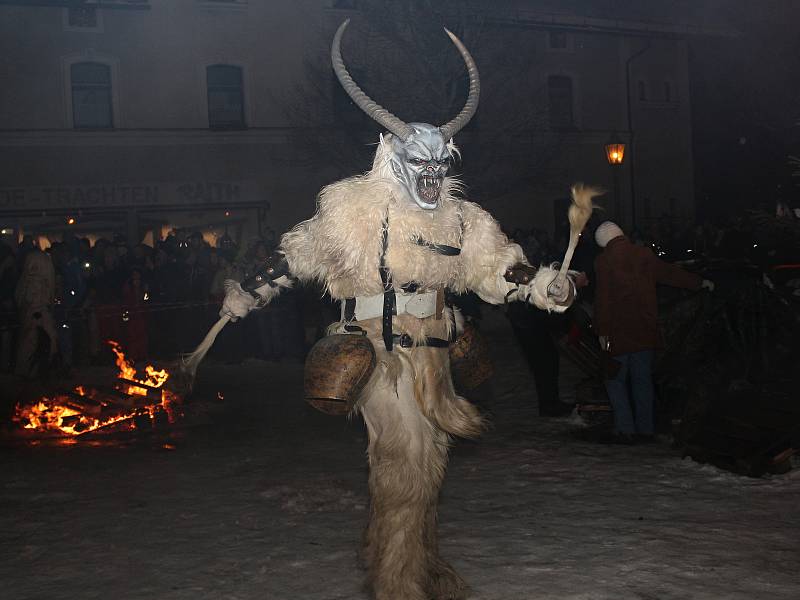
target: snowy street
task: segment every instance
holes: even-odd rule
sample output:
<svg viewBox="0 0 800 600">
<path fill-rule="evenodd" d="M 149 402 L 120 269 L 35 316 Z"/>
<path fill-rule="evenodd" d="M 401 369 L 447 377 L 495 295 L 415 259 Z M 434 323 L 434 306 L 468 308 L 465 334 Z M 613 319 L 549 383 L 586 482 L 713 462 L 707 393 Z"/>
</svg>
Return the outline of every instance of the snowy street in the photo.
<svg viewBox="0 0 800 600">
<path fill-rule="evenodd" d="M 365 431 L 362 422 L 318 414 L 302 402 L 302 364 L 249 361 L 238 367 L 207 363 L 199 370 L 198 395 L 211 398 L 220 390 L 225 399 L 166 439 L 149 438 L 128 444 L 10 447 L 0 448 L 0 529 L 2 597 L 15 599 L 304 600 L 367 599 L 358 552 L 368 509 Z M 496 359 L 493 391 L 479 402 L 494 424 L 482 440 L 455 443 L 440 503 L 440 541 L 442 553 L 469 583 L 475 600 L 580 599 L 794 599 L 800 597 L 800 514 L 800 470 L 763 479 L 744 478 L 677 456 L 666 441 L 644 446 L 605 446 L 577 440 L 571 432 L 579 425 L 577 418 L 541 419 L 537 414 L 533 382 L 501 310 L 485 308 L 484 330 Z M 576 372 L 562 359 L 562 396 L 567 400 L 574 388 Z"/>
</svg>

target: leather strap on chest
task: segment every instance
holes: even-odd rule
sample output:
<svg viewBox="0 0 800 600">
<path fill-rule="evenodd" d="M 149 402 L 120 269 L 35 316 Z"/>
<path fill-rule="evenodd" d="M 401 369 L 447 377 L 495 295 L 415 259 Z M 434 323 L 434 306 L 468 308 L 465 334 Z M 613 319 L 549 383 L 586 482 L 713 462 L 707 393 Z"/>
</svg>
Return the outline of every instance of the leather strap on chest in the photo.
<svg viewBox="0 0 800 600">
<path fill-rule="evenodd" d="M 461 252 L 461 248 L 459 248 L 447 245 L 430 242 L 421 238 L 415 238 L 414 243 L 418 245 L 429 249 L 443 256 L 458 256 Z"/>
<path fill-rule="evenodd" d="M 393 316 L 396 312 L 396 296 L 391 273 L 386 263 L 386 256 L 388 248 L 388 221 L 389 217 L 388 210 L 382 222 L 381 253 L 379 267 L 379 273 L 384 292 L 382 322 L 382 336 L 386 350 L 391 351 L 398 336 L 393 333 Z M 458 256 L 461 252 L 461 248 L 429 242 L 417 237 L 413 242 L 444 256 Z M 438 290 L 437 295 L 436 318 L 440 320 L 444 306 L 444 295 L 443 290 Z M 459 207 L 458 215 L 459 221 L 459 246 L 463 245 L 464 226 L 463 217 Z M 427 338 L 425 345 L 437 345 L 442 341 L 435 338 Z M 400 347 L 409 347 L 404 344 Z"/>
<path fill-rule="evenodd" d="M 382 244 L 379 268 L 379 274 L 384 291 L 382 325 L 382 335 L 385 347 L 387 351 L 392 351 L 394 339 L 393 336 L 393 314 L 395 311 L 395 305 L 396 299 L 390 270 L 386 264 L 386 256 L 388 245 L 388 211 L 382 223 Z"/>
<path fill-rule="evenodd" d="M 415 237 L 412 241 L 416 244 L 444 256 L 458 256 L 461 252 L 461 247 L 463 244 L 463 235 L 464 229 L 463 216 L 459 206 L 459 209 L 457 213 L 459 221 L 459 247 L 456 247 L 444 244 L 440 244 L 428 241 L 420 237 Z"/>
</svg>

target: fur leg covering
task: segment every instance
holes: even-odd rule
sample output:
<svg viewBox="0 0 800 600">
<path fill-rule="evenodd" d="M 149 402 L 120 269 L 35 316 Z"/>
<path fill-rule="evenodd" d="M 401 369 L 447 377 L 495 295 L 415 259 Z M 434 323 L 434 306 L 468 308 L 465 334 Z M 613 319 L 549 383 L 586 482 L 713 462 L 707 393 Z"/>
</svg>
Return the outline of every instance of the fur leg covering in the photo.
<svg viewBox="0 0 800 600">
<path fill-rule="evenodd" d="M 370 519 L 366 537 L 366 557 L 370 584 L 377 600 L 429 600 L 432 583 L 432 551 L 430 543 L 435 534 L 430 531 L 435 525 L 436 505 L 446 466 L 448 441 L 446 434 L 437 428 L 419 411 L 414 398 L 412 377 L 406 370 L 396 382 L 396 388 L 388 377 L 382 386 L 376 386 L 362 409 L 370 437 L 368 452 L 370 469 L 369 484 L 371 499 Z"/>
<path fill-rule="evenodd" d="M 445 560 L 440 557 L 438 552 L 437 517 L 436 506 L 427 514 L 425 535 L 427 546 L 430 550 L 431 561 L 430 568 L 429 597 L 435 600 L 461 600 L 467 597 L 469 589 L 466 583 Z"/>
<path fill-rule="evenodd" d="M 447 431 L 462 435 L 474 435 L 481 431 L 482 422 L 475 408 L 453 392 L 450 380 L 446 349 L 424 348 L 386 352 L 379 341 L 376 347 L 379 364 L 362 396 L 360 408 L 368 429 L 371 503 L 370 520 L 365 536 L 365 552 L 369 581 L 377 600 L 464 599 L 467 588 L 464 582 L 439 555 L 436 529 L 438 496 L 445 473 L 450 436 Z"/>
</svg>

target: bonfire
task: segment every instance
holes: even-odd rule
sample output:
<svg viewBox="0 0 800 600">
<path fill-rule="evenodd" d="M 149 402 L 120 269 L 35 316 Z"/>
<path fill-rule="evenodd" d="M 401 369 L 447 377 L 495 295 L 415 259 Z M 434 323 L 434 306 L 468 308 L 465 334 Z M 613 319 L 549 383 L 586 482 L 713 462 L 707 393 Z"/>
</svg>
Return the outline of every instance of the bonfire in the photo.
<svg viewBox="0 0 800 600">
<path fill-rule="evenodd" d="M 131 361 L 127 359 L 119 343 L 107 341 L 116 356 L 117 375 L 114 384 L 110 387 L 79 385 L 70 390 L 42 397 L 32 403 L 17 404 L 13 420 L 30 433 L 45 436 L 79 436 L 110 427 L 136 429 L 146 425 L 151 426 L 158 419 L 166 418 L 170 422 L 174 422 L 176 405 L 180 402 L 181 397 L 164 386 L 171 374 L 165 369 L 158 370 L 150 364 L 145 367 L 143 376 L 139 374 Z"/>
</svg>

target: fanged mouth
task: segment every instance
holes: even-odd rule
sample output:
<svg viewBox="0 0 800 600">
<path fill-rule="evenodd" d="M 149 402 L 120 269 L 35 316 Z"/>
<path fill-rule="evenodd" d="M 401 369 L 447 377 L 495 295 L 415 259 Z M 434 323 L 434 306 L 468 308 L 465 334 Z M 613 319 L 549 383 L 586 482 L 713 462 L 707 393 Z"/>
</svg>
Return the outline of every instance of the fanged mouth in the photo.
<svg viewBox="0 0 800 600">
<path fill-rule="evenodd" d="M 420 198 L 427 204 L 435 204 L 438 200 L 441 191 L 442 183 L 442 178 L 427 176 L 420 176 L 417 181 L 417 191 Z"/>
</svg>

